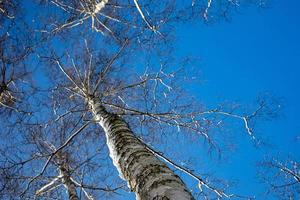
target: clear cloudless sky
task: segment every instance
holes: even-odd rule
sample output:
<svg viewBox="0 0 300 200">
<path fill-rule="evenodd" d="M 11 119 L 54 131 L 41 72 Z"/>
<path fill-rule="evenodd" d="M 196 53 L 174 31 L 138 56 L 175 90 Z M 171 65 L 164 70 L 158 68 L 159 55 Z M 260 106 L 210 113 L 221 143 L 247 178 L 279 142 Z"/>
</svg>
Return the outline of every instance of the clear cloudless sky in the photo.
<svg viewBox="0 0 300 200">
<path fill-rule="evenodd" d="M 247 141 L 245 135 L 238 137 L 241 142 L 236 151 L 227 161 L 226 165 L 215 168 L 223 177 L 236 179 L 240 181 L 236 189 L 241 194 L 254 195 L 261 199 L 259 195 L 264 189 L 262 185 L 257 184 L 255 163 L 264 157 L 268 151 L 284 159 L 290 156 L 299 160 L 300 154 L 300 121 L 299 117 L 300 109 L 300 15 L 300 1 L 296 0 L 283 1 L 274 0 L 268 9 L 242 9 L 240 13 L 233 16 L 231 21 L 210 25 L 191 23 L 179 27 L 177 34 L 177 43 L 178 55 L 187 55 L 200 58 L 199 66 L 202 72 L 202 78 L 203 82 L 200 86 L 193 88 L 193 92 L 197 93 L 197 97 L 212 106 L 223 99 L 245 103 L 250 102 L 263 92 L 269 92 L 283 99 L 283 109 L 281 115 L 274 121 L 262 123 L 263 125 L 259 127 L 259 134 L 267 138 L 274 146 L 269 149 L 262 150 L 251 147 L 251 142 Z M 244 134 L 241 129 L 234 134 Z"/>
</svg>

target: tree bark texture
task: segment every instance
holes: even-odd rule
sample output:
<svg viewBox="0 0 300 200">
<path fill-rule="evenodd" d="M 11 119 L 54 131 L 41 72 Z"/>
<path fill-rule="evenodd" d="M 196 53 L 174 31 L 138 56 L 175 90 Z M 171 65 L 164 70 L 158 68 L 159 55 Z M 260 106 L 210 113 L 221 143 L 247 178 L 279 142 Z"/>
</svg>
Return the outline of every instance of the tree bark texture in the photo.
<svg viewBox="0 0 300 200">
<path fill-rule="evenodd" d="M 128 185 L 133 192 L 135 192 L 137 200 L 195 200 L 180 178 L 164 163 L 152 154 L 140 140 L 138 140 L 125 121 L 120 117 L 114 114 L 107 112 L 100 102 L 98 98 L 92 98 L 88 100 L 94 116 L 100 126 L 104 129 L 111 158 L 121 177 L 122 178 L 127 181 Z"/>
</svg>

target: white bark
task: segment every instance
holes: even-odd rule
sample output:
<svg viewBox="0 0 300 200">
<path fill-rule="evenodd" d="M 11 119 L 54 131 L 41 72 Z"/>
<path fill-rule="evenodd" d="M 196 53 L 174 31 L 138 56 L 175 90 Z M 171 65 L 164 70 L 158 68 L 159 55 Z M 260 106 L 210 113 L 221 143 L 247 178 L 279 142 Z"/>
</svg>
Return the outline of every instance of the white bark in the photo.
<svg viewBox="0 0 300 200">
<path fill-rule="evenodd" d="M 88 100 L 93 112 L 95 118 L 104 130 L 106 135 L 107 143 L 110 152 L 110 156 L 120 175 L 125 180 L 126 180 L 131 190 L 136 193 L 136 200 L 190 200 L 194 199 L 182 181 L 169 167 L 156 157 L 147 149 L 143 143 L 136 138 L 125 121 L 121 118 L 114 114 L 108 113 L 97 98 L 93 98 Z"/>
<path fill-rule="evenodd" d="M 43 193 L 49 192 L 54 189 L 58 187 L 59 185 L 60 187 L 61 181 L 60 182 L 61 178 L 60 176 L 57 177 L 52 180 L 52 181 L 45 185 L 43 187 L 36 191 L 36 195 L 39 196 L 45 194 Z"/>
<path fill-rule="evenodd" d="M 67 160 L 63 160 L 67 158 L 59 158 L 61 157 L 57 158 L 61 161 L 62 161 L 60 165 L 59 166 L 60 177 L 62 177 L 62 182 L 64 186 L 67 190 L 69 198 L 69 200 L 79 200 L 76 190 L 76 186 L 74 182 L 72 181 L 71 176 L 70 168 Z"/>
<path fill-rule="evenodd" d="M 108 0 L 101 0 L 100 2 L 95 5 L 94 15 L 95 14 L 96 14 L 102 10 L 106 5 L 108 2 Z"/>
</svg>

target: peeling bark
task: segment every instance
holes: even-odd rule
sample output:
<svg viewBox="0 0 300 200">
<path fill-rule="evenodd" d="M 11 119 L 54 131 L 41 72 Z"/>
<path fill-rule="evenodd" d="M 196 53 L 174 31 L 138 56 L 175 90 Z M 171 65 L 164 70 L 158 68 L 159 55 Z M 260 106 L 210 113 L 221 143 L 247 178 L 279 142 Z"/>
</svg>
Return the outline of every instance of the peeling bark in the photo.
<svg viewBox="0 0 300 200">
<path fill-rule="evenodd" d="M 146 148 L 144 144 L 136 138 L 125 121 L 117 115 L 107 112 L 100 102 L 97 98 L 87 100 L 92 108 L 93 115 L 105 132 L 108 146 L 110 152 L 110 156 L 121 177 L 122 178 L 127 181 L 128 185 L 132 191 L 136 193 L 136 200 L 192 200 L 194 199 L 183 182 L 169 167 L 156 157 L 148 150 Z"/>
</svg>

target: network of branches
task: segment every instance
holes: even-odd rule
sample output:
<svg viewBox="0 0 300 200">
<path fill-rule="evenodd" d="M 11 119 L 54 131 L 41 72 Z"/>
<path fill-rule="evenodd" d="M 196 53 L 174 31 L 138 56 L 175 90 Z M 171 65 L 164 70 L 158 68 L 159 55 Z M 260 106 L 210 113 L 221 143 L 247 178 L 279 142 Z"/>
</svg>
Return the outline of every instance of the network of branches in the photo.
<svg viewBox="0 0 300 200">
<path fill-rule="evenodd" d="M 4 139 L 0 143 L 0 198 L 9 199 L 60 199 L 69 198 L 72 191 L 78 195 L 78 199 L 123 198 L 129 191 L 124 181 L 119 178 L 110 159 L 104 132 L 98 125 L 88 101 L 92 98 L 97 98 L 107 111 L 124 119 L 147 150 L 179 173 L 187 175 L 197 190 L 192 194 L 199 199 L 252 199 L 232 190 L 226 182 L 215 181 L 204 171 L 193 169 L 193 165 L 184 166 L 179 163 L 189 163 L 190 158 L 172 159 L 172 153 L 162 151 L 171 147 L 174 143 L 162 145 L 171 138 L 184 137 L 189 142 L 202 143 L 203 148 L 220 154 L 225 146 L 226 134 L 222 134 L 225 126 L 238 123 L 242 133 L 256 144 L 261 142 L 255 131 L 255 126 L 261 119 L 272 119 L 276 117 L 280 109 L 279 103 L 271 95 L 260 98 L 251 106 L 242 106 L 236 103 L 228 104 L 224 103 L 211 107 L 207 107 L 189 93 L 184 85 L 197 76 L 197 69 L 190 69 L 194 62 L 191 58 L 176 58 L 172 46 L 176 28 L 180 23 L 201 20 L 206 23 L 213 23 L 223 19 L 227 20 L 242 6 L 253 4 L 263 8 L 266 4 L 262 1 L 213 0 L 169 1 L 134 0 L 130 1 L 108 0 L 54 0 L 32 1 L 27 4 L 21 1 L 0 0 L 0 71 L 0 116 L 4 119 L 0 123 L 3 129 L 0 135 Z M 286 196 L 285 189 L 293 187 L 289 197 L 296 199 L 299 188 L 299 170 L 296 161 L 291 167 L 276 161 L 264 164 L 284 173 L 282 185 L 271 184 L 271 188 L 279 192 L 280 196 Z M 289 177 L 296 180 L 293 183 L 285 180 Z"/>
</svg>

